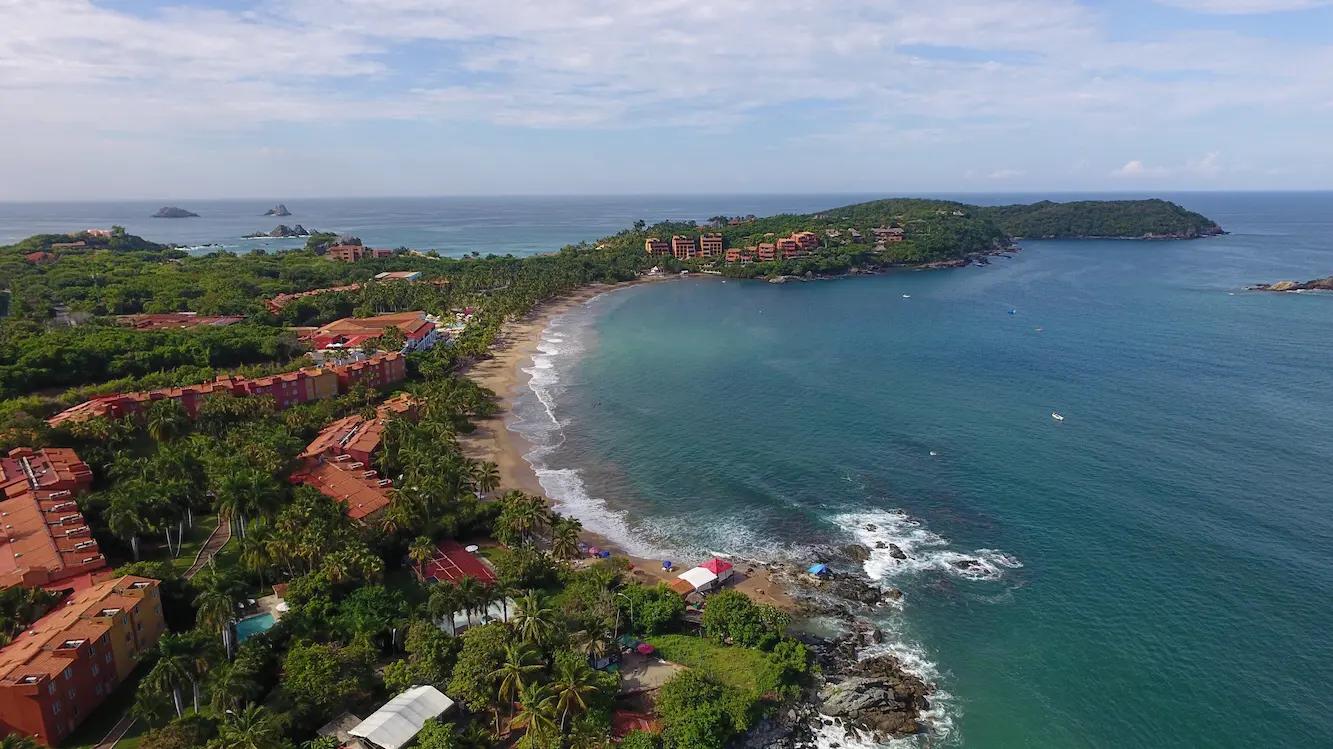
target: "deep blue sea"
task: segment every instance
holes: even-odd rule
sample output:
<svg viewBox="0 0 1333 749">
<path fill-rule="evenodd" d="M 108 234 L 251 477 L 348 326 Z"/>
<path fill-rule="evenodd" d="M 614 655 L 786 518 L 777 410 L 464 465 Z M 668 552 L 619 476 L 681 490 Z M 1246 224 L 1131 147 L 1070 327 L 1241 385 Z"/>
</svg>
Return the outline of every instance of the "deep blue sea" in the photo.
<svg viewBox="0 0 1333 749">
<path fill-rule="evenodd" d="M 1007 747 L 1333 747 L 1333 490 L 1333 295 L 1245 292 L 1251 282 L 1333 275 L 1333 193 L 1263 194 L 1162 194 L 1221 222 L 1230 236 L 1187 242 L 1025 242 L 1021 253 L 984 267 L 788 285 L 697 279 L 634 287 L 603 296 L 553 323 L 532 366 L 533 391 L 521 398 L 511 423 L 539 446 L 530 457 L 559 506 L 635 548 L 691 562 L 707 550 L 812 561 L 847 543 L 897 543 L 911 558 L 898 563 L 879 548 L 861 571 L 906 592 L 902 608 L 878 612 L 894 650 L 939 687 L 928 746 Z M 779 196 L 283 200 L 295 215 L 281 220 L 259 215 L 280 199 L 0 205 L 0 244 L 34 233 L 121 224 L 154 240 L 234 249 L 294 246 L 300 241 L 241 242 L 240 235 L 284 223 L 357 234 L 370 245 L 527 254 L 618 231 L 633 221 L 816 210 L 878 196 Z M 958 199 L 989 203 L 1103 196 L 961 194 Z M 148 219 L 167 202 L 202 213 L 199 219 Z M 970 559 L 980 563 L 966 573 L 950 563 Z"/>
<path fill-rule="evenodd" d="M 982 747 L 1333 747 L 1333 563 L 1333 295 L 1249 293 L 1250 282 L 1333 275 L 1333 194 L 1271 195 L 1201 194 L 1172 197 L 1222 222 L 1229 236 L 1187 242 L 1026 242 L 1019 254 L 984 267 L 783 285 L 702 278 L 639 286 L 603 296 L 553 322 L 532 365 L 533 384 L 510 422 L 538 446 L 531 456 L 550 495 L 591 528 L 689 564 L 708 551 L 816 562 L 847 543 L 897 543 L 911 558 L 901 563 L 877 548 L 863 572 L 906 593 L 903 605 L 875 615 L 892 635 L 888 645 L 941 690 L 926 745 Z M 979 563 L 965 572 L 950 563 L 970 559 Z"/>
</svg>

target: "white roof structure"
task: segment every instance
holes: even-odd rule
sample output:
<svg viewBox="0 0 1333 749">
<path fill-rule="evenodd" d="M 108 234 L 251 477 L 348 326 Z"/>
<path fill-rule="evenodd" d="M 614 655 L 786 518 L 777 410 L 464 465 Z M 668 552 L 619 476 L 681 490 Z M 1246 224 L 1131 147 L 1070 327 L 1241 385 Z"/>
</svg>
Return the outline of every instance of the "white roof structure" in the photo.
<svg viewBox="0 0 1333 749">
<path fill-rule="evenodd" d="M 427 721 L 444 713 L 452 707 L 454 702 L 434 687 L 427 685 L 413 687 L 398 695 L 347 733 L 352 736 L 360 738 L 382 749 L 399 749 L 411 741 Z"/>
<path fill-rule="evenodd" d="M 678 579 L 684 580 L 690 583 L 696 591 L 708 589 L 717 582 L 717 575 L 711 571 L 702 567 L 694 567 L 678 575 Z"/>
</svg>

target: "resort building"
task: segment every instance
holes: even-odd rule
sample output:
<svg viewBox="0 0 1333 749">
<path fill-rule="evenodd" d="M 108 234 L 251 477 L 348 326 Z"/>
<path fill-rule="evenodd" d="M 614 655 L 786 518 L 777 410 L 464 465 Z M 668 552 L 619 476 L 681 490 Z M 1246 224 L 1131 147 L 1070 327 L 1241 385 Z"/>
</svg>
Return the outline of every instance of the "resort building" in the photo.
<svg viewBox="0 0 1333 749">
<path fill-rule="evenodd" d="M 170 399 L 178 401 L 189 417 L 195 418 L 203 401 L 212 395 L 227 394 L 240 397 L 257 396 L 272 397 L 277 408 L 284 409 L 297 404 L 326 399 L 347 392 L 353 385 L 364 382 L 372 387 L 381 388 L 406 378 L 406 362 L 401 353 L 379 353 L 355 363 L 301 369 L 296 371 L 252 379 L 224 377 L 196 385 L 98 397 L 65 410 L 46 420 L 49 426 L 57 427 L 98 417 L 117 419 L 141 413 L 155 400 Z"/>
<path fill-rule="evenodd" d="M 120 315 L 116 317 L 118 324 L 140 330 L 183 329 L 204 326 L 222 327 L 242 321 L 242 316 L 202 316 L 192 312 L 175 312 L 177 313 Z"/>
<path fill-rule="evenodd" d="M 338 244 L 328 248 L 326 255 L 331 259 L 343 262 L 355 262 L 368 258 L 384 258 L 391 257 L 394 253 L 392 249 L 373 248 L 352 244 Z"/>
<path fill-rule="evenodd" d="M 724 240 L 721 234 L 713 233 L 701 235 L 699 242 L 699 255 L 702 257 L 718 257 L 722 256 L 724 249 Z"/>
<path fill-rule="evenodd" d="M 671 240 L 672 255 L 676 258 L 682 260 L 690 259 L 696 256 L 698 251 L 695 238 L 689 236 L 679 235 L 674 235 Z"/>
<path fill-rule="evenodd" d="M 873 234 L 877 242 L 885 243 L 902 242 L 905 238 L 905 230 L 900 227 L 881 227 L 873 229 Z"/>
<path fill-rule="evenodd" d="M 795 239 L 788 237 L 783 237 L 776 240 L 775 245 L 777 252 L 784 258 L 794 256 L 801 250 Z"/>
<path fill-rule="evenodd" d="M 762 262 L 771 261 L 776 259 L 776 246 L 772 243 L 765 242 L 757 245 L 756 251 L 758 259 Z"/>
<path fill-rule="evenodd" d="M 51 747 L 66 739 L 138 665 L 144 653 L 150 650 L 166 630 L 157 580 L 126 575 L 94 585 L 76 593 L 0 650 L 0 733 L 32 737 Z"/>
<path fill-rule="evenodd" d="M 286 306 L 292 302 L 300 299 L 328 293 L 351 292 L 358 291 L 362 288 L 360 284 L 351 284 L 349 285 L 317 289 L 300 292 L 279 294 L 265 302 L 267 310 L 274 314 L 278 313 Z"/>
<path fill-rule="evenodd" d="M 671 245 L 665 240 L 655 237 L 650 237 L 645 240 L 645 253 L 651 256 L 665 256 L 671 254 Z"/>
<path fill-rule="evenodd" d="M 375 517 L 389 505 L 392 480 L 379 476 L 373 465 L 382 443 L 383 433 L 388 420 L 395 416 L 415 418 L 417 402 L 409 395 L 404 393 L 387 400 L 377 408 L 377 417 L 368 420 L 358 414 L 339 419 L 324 428 L 299 456 L 305 464 L 291 477 L 293 482 L 308 485 L 329 497 L 346 505 L 347 513 L 352 519 L 366 521 Z"/>
<path fill-rule="evenodd" d="M 737 249 L 733 248 L 725 250 L 724 258 L 725 262 L 732 263 L 739 262 L 741 251 Z"/>
<path fill-rule="evenodd" d="M 431 348 L 438 342 L 440 335 L 437 329 L 437 321 L 421 311 L 415 311 L 360 318 L 341 318 L 318 329 L 306 337 L 316 350 L 345 349 L 359 349 L 363 343 L 379 338 L 392 328 L 396 328 L 403 336 L 404 343 L 400 351 L 404 353 Z"/>
<path fill-rule="evenodd" d="M 86 587 L 94 574 L 106 568 L 107 563 L 74 498 L 89 488 L 93 478 L 91 470 L 72 450 L 61 448 L 31 449 L 17 447 L 0 460 L 0 485 L 3 489 L 0 510 L 0 587 L 21 586 L 57 589 Z"/>
<path fill-rule="evenodd" d="M 797 232 L 792 234 L 791 239 L 795 241 L 797 245 L 801 250 L 812 251 L 819 249 L 821 245 L 821 241 L 816 233 L 807 231 Z"/>
</svg>

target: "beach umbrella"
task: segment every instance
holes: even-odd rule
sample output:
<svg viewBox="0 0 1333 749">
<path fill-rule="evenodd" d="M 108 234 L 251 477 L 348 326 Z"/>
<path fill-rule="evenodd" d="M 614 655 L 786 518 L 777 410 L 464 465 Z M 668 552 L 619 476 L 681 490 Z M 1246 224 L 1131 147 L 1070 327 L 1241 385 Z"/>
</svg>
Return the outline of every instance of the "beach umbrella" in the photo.
<svg viewBox="0 0 1333 749">
<path fill-rule="evenodd" d="M 591 556 L 598 557 L 601 555 L 601 550 L 597 547 L 589 547 L 588 552 Z"/>
<path fill-rule="evenodd" d="M 671 570 L 673 564 L 671 560 L 663 560 L 662 565 L 663 570 Z"/>
<path fill-rule="evenodd" d="M 611 557 L 611 552 L 609 551 L 603 550 L 599 553 L 599 557 L 604 559 Z"/>
<path fill-rule="evenodd" d="M 469 545 L 465 547 L 465 551 L 472 553 L 476 553 L 480 548 L 476 545 Z"/>
<path fill-rule="evenodd" d="M 650 644 L 645 642 L 643 643 L 639 643 L 635 649 L 639 654 L 645 656 L 650 655 L 655 652 L 654 647 Z"/>
</svg>

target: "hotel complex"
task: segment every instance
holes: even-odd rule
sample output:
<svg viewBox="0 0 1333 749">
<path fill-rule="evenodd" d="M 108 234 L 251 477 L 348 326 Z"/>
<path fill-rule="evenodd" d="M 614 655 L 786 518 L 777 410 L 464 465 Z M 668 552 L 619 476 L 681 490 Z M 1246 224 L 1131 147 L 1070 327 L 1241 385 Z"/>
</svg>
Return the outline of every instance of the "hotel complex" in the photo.
<svg viewBox="0 0 1333 749">
<path fill-rule="evenodd" d="M 0 733 L 34 737 L 51 747 L 66 739 L 138 665 L 144 653 L 151 649 L 166 630 L 157 580 L 125 575 L 79 590 L 0 649 Z"/>
<path fill-rule="evenodd" d="M 47 420 L 48 425 L 56 427 L 97 417 L 116 419 L 144 411 L 154 401 L 166 399 L 177 400 L 192 419 L 197 415 L 199 406 L 206 397 L 224 393 L 240 397 L 270 396 L 279 410 L 303 403 L 334 397 L 361 383 L 379 388 L 406 378 L 406 361 L 399 352 L 378 353 L 364 360 L 348 364 L 306 368 L 293 372 L 251 379 L 223 377 L 197 385 L 99 397 L 86 401 L 59 413 Z"/>
<path fill-rule="evenodd" d="M 63 448 L 16 448 L 0 459 L 0 486 L 3 490 L 0 510 L 0 586 L 46 587 L 53 590 L 86 587 L 91 581 L 91 576 L 108 566 L 74 498 L 89 488 L 93 479 L 91 469 L 71 450 Z"/>
<path fill-rule="evenodd" d="M 788 236 L 742 248 L 726 248 L 723 235 L 719 233 L 704 233 L 697 238 L 686 235 L 673 235 L 669 242 L 657 237 L 645 238 L 645 253 L 651 256 L 671 256 L 679 260 L 718 258 L 729 263 L 763 262 L 804 257 L 820 249 L 822 245 L 819 235 L 809 231 L 800 231 Z M 902 229 L 896 229 L 897 236 L 901 237 Z"/>
</svg>

